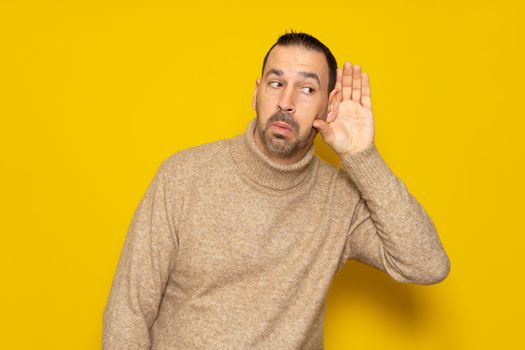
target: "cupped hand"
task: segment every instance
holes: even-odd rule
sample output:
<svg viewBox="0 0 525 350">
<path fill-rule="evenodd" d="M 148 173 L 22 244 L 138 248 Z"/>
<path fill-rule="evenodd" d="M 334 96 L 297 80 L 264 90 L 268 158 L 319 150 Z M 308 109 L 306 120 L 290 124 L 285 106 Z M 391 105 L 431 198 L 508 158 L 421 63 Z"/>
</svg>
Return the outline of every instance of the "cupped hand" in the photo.
<svg viewBox="0 0 525 350">
<path fill-rule="evenodd" d="M 336 96 L 339 102 L 336 113 L 329 114 L 326 121 L 318 119 L 314 121 L 313 125 L 321 134 L 326 143 L 341 157 L 352 155 L 370 147 L 374 141 L 374 121 L 371 100 L 369 77 L 367 73 L 362 73 L 359 65 L 353 65 L 346 61 L 342 69 L 337 69 L 337 77 L 335 89 L 339 90 Z"/>
</svg>

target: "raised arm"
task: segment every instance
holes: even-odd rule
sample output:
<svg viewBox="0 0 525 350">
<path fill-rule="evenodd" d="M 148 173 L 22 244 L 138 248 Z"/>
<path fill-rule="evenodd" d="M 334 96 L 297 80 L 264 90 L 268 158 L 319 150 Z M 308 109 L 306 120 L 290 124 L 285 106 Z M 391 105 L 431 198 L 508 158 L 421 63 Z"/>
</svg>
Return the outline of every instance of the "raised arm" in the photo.
<svg viewBox="0 0 525 350">
<path fill-rule="evenodd" d="M 102 346 L 103 350 L 118 349 L 150 349 L 151 343 L 149 331 L 157 316 L 159 307 L 164 290 L 173 266 L 178 246 L 175 234 L 172 219 L 169 214 L 169 202 L 166 196 L 166 185 L 165 168 L 163 163 L 158 170 L 134 213 L 122 250 L 103 317 L 103 329 Z"/>
<path fill-rule="evenodd" d="M 433 222 L 422 206 L 408 190 L 403 182 L 395 176 L 381 157 L 376 147 L 373 146 L 355 155 L 342 159 L 342 165 L 361 193 L 361 198 L 356 207 L 349 230 L 345 251 L 348 259 L 355 259 L 387 272 L 395 281 L 421 284 L 432 284 L 440 282 L 448 275 L 450 264 L 448 257 L 444 250 Z"/>
<path fill-rule="evenodd" d="M 344 255 L 349 258 L 357 259 L 384 271 L 397 281 L 424 284 L 436 283 L 447 277 L 450 267 L 450 263 L 437 234 L 434 224 L 423 208 L 408 190 L 403 182 L 394 175 L 380 155 L 374 141 L 374 124 L 368 75 L 361 72 L 361 68 L 346 62 L 342 69 L 338 69 L 336 86 L 338 101 L 337 113 L 328 114 L 327 120 L 316 120 L 314 124 L 325 140 L 340 157 L 343 167 L 362 195 L 354 211 Z"/>
</svg>

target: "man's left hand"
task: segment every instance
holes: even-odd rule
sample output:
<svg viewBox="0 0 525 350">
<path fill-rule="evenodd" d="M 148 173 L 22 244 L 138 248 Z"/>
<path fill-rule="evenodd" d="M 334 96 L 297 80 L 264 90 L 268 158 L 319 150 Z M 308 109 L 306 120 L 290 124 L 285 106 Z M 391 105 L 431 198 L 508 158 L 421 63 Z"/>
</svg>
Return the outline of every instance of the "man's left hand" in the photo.
<svg viewBox="0 0 525 350">
<path fill-rule="evenodd" d="M 370 147 L 374 141 L 374 122 L 371 101 L 369 77 L 366 73 L 362 73 L 360 66 L 345 62 L 343 69 L 337 69 L 337 78 L 335 87 L 338 91 L 336 98 L 338 99 L 339 103 L 336 114 L 329 115 L 326 121 L 318 119 L 314 121 L 313 125 L 321 134 L 326 143 L 342 158 L 348 155 L 352 155 Z"/>
</svg>

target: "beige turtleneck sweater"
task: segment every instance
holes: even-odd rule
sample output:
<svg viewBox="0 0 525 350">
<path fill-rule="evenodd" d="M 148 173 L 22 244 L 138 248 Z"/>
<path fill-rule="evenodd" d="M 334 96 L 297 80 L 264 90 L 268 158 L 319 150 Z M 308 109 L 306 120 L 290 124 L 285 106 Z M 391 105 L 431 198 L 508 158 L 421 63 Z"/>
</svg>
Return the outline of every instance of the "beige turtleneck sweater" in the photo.
<svg viewBox="0 0 525 350">
<path fill-rule="evenodd" d="M 369 148 L 342 160 L 342 170 L 315 157 L 313 146 L 302 160 L 292 165 L 279 165 L 265 156 L 254 142 L 255 118 L 249 125 L 245 134 L 177 152 L 163 161 L 134 213 L 121 254 L 103 318 L 103 349 L 322 349 L 325 298 L 332 279 L 348 259 L 356 259 L 384 271 L 397 281 L 424 284 L 438 283 L 448 275 L 449 262 L 430 217 L 383 160 L 374 144 Z"/>
</svg>

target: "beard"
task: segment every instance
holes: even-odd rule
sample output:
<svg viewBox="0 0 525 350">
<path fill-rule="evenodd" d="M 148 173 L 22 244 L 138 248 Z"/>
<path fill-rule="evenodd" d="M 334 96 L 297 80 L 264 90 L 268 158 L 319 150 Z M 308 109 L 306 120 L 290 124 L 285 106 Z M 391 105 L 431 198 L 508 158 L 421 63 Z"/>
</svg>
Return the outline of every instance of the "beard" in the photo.
<svg viewBox="0 0 525 350">
<path fill-rule="evenodd" d="M 311 145 L 315 136 L 316 136 L 317 130 L 313 128 L 307 136 L 303 138 L 300 137 L 300 127 L 291 114 L 279 111 L 272 115 L 263 126 L 257 108 L 257 129 L 267 149 L 276 156 L 283 159 L 291 158 L 306 147 L 312 146 Z M 272 123 L 279 121 L 287 123 L 292 129 L 295 135 L 295 139 L 290 140 L 284 135 L 272 132 L 270 128 L 271 128 Z"/>
</svg>

